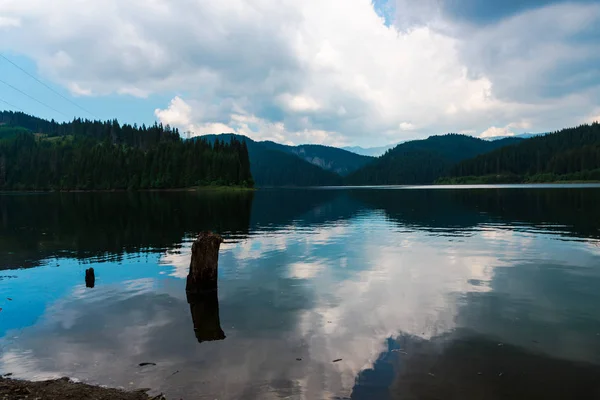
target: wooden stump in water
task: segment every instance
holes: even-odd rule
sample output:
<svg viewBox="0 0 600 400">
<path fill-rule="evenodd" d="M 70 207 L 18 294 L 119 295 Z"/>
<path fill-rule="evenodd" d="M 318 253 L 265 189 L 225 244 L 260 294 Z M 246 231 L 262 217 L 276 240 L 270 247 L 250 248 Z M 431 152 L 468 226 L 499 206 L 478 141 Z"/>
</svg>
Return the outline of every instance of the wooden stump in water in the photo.
<svg viewBox="0 0 600 400">
<path fill-rule="evenodd" d="M 187 277 L 186 288 L 186 292 L 193 294 L 217 289 L 218 267 L 218 256 L 220 245 L 224 240 L 220 236 L 211 232 L 202 232 L 195 241 L 192 246 L 192 252 L 189 273 Z"/>
<path fill-rule="evenodd" d="M 220 236 L 211 232 L 202 232 L 192 246 L 192 252 L 189 272 L 187 277 L 186 288 L 187 300 L 190 305 L 195 335 L 199 342 L 225 339 L 225 335 L 220 325 L 218 298 L 217 292 L 218 282 L 218 256 L 220 245 L 224 240 Z"/>
<path fill-rule="evenodd" d="M 88 268 L 90 269 L 86 269 L 85 274 L 85 279 L 86 287 L 90 288 L 94 288 L 95 284 L 95 273 L 93 268 Z"/>
</svg>

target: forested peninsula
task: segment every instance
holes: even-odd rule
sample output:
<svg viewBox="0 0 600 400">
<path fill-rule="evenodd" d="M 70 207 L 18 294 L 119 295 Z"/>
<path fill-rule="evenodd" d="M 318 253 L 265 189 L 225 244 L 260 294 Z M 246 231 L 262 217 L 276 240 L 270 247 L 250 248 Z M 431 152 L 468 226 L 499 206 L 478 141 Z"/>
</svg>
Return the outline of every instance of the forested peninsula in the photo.
<svg viewBox="0 0 600 400">
<path fill-rule="evenodd" d="M 129 190 L 152 189 L 178 189 L 199 186 L 233 186 L 250 187 L 254 186 L 246 143 L 232 138 L 226 141 L 186 140 L 182 139 L 177 129 L 157 123 L 151 126 L 120 124 L 115 120 L 102 122 L 78 119 L 65 123 L 44 120 L 18 112 L 2 111 L 0 115 L 0 190 L 24 191 L 29 190 Z"/>
</svg>

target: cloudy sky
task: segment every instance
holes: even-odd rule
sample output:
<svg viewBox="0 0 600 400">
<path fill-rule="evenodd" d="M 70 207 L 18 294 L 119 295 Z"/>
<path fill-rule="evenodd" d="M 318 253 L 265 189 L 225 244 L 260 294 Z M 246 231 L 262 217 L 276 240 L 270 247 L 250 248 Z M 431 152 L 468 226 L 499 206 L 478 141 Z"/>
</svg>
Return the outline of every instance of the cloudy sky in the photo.
<svg viewBox="0 0 600 400">
<path fill-rule="evenodd" d="M 158 120 L 198 134 L 236 132 L 258 139 L 269 139 L 289 143 L 313 143 L 373 146 L 450 132 L 489 136 L 548 131 L 600 119 L 600 2 L 596 0 L 563 1 L 553 0 L 195 0 L 0 0 L 0 55 L 0 98 L 0 109 L 20 109 L 31 114 L 62 120 L 74 117 L 118 118 L 122 122 L 151 123 Z M 62 98 L 6 60 L 10 60 L 61 94 Z"/>
</svg>

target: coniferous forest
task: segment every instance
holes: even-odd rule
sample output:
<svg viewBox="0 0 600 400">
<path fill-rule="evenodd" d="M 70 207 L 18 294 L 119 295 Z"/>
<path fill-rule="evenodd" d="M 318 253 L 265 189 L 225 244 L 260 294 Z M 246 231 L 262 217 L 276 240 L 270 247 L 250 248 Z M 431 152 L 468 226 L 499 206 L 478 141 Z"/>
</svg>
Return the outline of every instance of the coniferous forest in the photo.
<svg viewBox="0 0 600 400">
<path fill-rule="evenodd" d="M 176 129 L 158 124 L 147 127 L 119 123 L 115 120 L 105 122 L 76 119 L 67 123 L 59 123 L 40 119 L 16 112 L 0 112 L 0 189 L 7 190 L 111 190 L 164 189 L 211 185 L 231 185 L 251 187 L 253 183 L 246 143 L 234 139 L 209 143 L 203 140 L 183 140 Z"/>
<path fill-rule="evenodd" d="M 513 145 L 500 148 L 494 151 L 460 162 L 453 167 L 447 177 L 440 179 L 437 183 L 502 183 L 576 181 L 600 180 L 600 124 L 596 122 L 590 125 L 584 125 L 525 140 Z"/>
</svg>

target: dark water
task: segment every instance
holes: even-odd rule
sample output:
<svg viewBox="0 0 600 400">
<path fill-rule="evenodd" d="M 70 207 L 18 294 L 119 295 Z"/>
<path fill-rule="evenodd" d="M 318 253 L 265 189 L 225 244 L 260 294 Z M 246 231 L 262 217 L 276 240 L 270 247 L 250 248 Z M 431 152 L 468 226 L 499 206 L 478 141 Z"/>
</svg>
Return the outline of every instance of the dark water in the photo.
<svg viewBox="0 0 600 400">
<path fill-rule="evenodd" d="M 150 387 L 175 399 L 336 399 L 600 399 L 600 188 L 555 188 L 285 190 L 230 194 L 181 193 L 0 195 L 0 372 L 30 379 L 70 376 L 86 382 L 129 388 Z M 220 253 L 218 295 L 193 304 L 186 302 L 185 286 L 191 242 L 198 232 L 210 228 L 226 237 Z M 85 288 L 84 271 L 91 266 L 96 270 L 95 288 Z"/>
</svg>

